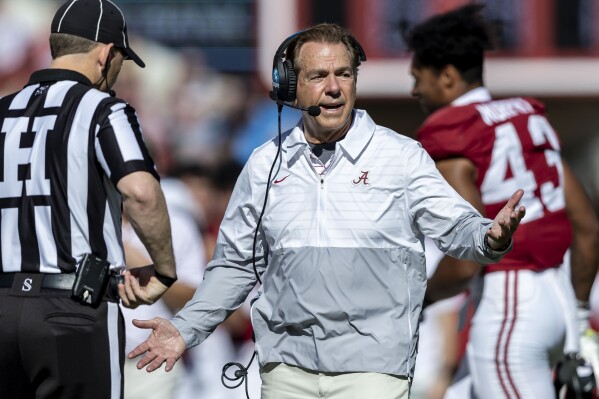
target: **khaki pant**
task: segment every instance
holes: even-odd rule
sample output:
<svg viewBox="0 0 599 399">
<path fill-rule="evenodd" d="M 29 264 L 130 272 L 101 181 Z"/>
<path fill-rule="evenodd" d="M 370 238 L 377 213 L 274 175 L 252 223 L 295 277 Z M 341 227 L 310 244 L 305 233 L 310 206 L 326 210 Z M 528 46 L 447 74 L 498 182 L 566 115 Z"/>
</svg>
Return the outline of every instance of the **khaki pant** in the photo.
<svg viewBox="0 0 599 399">
<path fill-rule="evenodd" d="M 261 399 L 319 399 L 323 398 L 330 399 L 409 399 L 410 383 L 406 377 L 402 377 L 379 373 L 322 373 L 280 363 L 268 363 L 261 372 L 262 386 L 262 392 Z"/>
<path fill-rule="evenodd" d="M 124 399 L 172 399 L 176 386 L 182 373 L 183 364 L 179 361 L 169 373 L 164 370 L 164 365 L 159 369 L 149 374 L 145 369 L 140 370 L 135 367 L 140 358 L 132 359 L 126 358 L 124 370 Z"/>
</svg>

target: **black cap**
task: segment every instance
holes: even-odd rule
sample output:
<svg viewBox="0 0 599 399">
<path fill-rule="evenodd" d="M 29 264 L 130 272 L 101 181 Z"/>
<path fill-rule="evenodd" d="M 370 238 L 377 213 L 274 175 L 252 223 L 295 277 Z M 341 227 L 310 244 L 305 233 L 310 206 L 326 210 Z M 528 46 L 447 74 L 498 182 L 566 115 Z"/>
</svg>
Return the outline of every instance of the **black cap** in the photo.
<svg viewBox="0 0 599 399">
<path fill-rule="evenodd" d="M 51 33 L 62 33 L 77 36 L 104 44 L 112 43 L 123 52 L 138 65 L 143 68 L 145 64 L 140 58 L 129 46 L 126 23 L 123 12 L 110 0 L 69 0 L 59 8 L 54 17 L 51 26 Z"/>
</svg>

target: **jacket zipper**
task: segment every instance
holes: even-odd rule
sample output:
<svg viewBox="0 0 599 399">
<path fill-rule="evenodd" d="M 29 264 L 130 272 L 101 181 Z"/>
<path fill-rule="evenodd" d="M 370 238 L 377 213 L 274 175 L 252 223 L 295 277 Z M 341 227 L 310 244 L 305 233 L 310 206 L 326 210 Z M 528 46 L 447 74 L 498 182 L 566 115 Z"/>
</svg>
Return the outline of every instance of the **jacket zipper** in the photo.
<svg viewBox="0 0 599 399">
<path fill-rule="evenodd" d="M 318 213 L 317 226 L 318 224 L 317 245 L 321 248 L 323 245 L 322 239 L 323 235 L 324 227 L 323 228 L 325 210 L 326 198 L 326 193 L 324 190 L 324 175 L 320 175 L 320 193 L 318 193 Z"/>
</svg>

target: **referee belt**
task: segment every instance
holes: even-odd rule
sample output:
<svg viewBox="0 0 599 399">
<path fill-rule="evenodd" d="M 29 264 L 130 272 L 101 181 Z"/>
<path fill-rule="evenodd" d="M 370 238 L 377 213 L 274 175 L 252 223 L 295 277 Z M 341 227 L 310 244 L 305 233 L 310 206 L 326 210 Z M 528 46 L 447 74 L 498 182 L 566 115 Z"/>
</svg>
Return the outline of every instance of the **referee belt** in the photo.
<svg viewBox="0 0 599 399">
<path fill-rule="evenodd" d="M 71 290 L 74 284 L 76 275 L 74 273 L 70 274 L 56 273 L 58 274 L 41 273 L 35 274 L 41 276 L 42 279 L 41 284 L 41 288 L 64 290 Z M 15 281 L 21 284 L 21 279 L 16 278 L 17 276 L 25 273 L 0 273 L 0 288 L 12 288 Z"/>
</svg>

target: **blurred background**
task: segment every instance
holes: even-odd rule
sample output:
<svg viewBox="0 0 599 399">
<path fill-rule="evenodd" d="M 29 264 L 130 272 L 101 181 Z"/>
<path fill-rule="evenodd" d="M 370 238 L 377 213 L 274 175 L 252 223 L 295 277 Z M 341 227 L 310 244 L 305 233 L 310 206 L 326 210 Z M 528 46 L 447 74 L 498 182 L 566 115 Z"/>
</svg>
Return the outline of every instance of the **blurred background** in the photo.
<svg viewBox="0 0 599 399">
<path fill-rule="evenodd" d="M 367 109 L 377 122 L 411 137 L 425 116 L 410 97 L 409 58 L 401 34 L 423 18 L 471 2 L 462 0 L 119 0 L 118 4 L 126 15 L 133 48 L 146 60 L 147 67 L 143 70 L 127 64 L 115 88 L 118 96 L 130 102 L 138 111 L 148 144 L 152 146 L 161 174 L 182 163 L 214 163 L 228 157 L 243 164 L 255 146 L 276 135 L 276 106 L 268 100 L 273 53 L 286 36 L 317 22 L 336 22 L 349 28 L 357 37 L 367 53 L 368 61 L 362 65 L 358 85 L 358 107 Z M 486 16 L 497 28 L 500 48 L 488 54 L 485 82 L 495 96 L 535 96 L 546 103 L 548 116 L 562 140 L 564 156 L 570 161 L 597 204 L 599 157 L 595 156 L 599 141 L 599 25 L 599 2 L 591 0 L 486 0 Z M 46 0 L 0 0 L 0 96 L 16 90 L 25 84 L 31 71 L 46 66 L 50 60 L 47 37 L 49 22 L 60 1 Z M 285 126 L 293 125 L 299 116 L 295 111 L 285 108 L 283 117 Z"/>
<path fill-rule="evenodd" d="M 312 24 L 325 21 L 338 23 L 347 27 L 356 35 L 367 53 L 368 61 L 362 65 L 358 85 L 358 107 L 367 109 L 377 122 L 411 137 L 425 116 L 410 97 L 409 55 L 405 49 L 401 34 L 422 19 L 472 1 L 465 0 L 118 0 L 126 16 L 132 45 L 147 63 L 145 70 L 127 64 L 115 88 L 118 95 L 131 103 L 138 111 L 148 144 L 152 146 L 161 172 L 167 173 L 178 164 L 190 162 L 214 163 L 227 157 L 243 163 L 255 147 L 276 134 L 276 106 L 268 100 L 273 53 L 286 36 Z M 599 2 L 592 0 L 486 0 L 486 16 L 497 27 L 500 48 L 490 53 L 486 64 L 486 83 L 495 96 L 533 95 L 546 103 L 548 116 L 562 140 L 564 156 L 570 161 L 597 204 L 599 157 L 595 156 L 599 141 L 599 25 Z M 60 1 L 46 0 L 0 0 L 0 96 L 25 85 L 31 71 L 46 66 L 50 60 L 47 37 L 51 18 Z M 284 109 L 283 118 L 285 126 L 293 125 L 299 116 L 294 110 Z"/>
<path fill-rule="evenodd" d="M 144 134 L 161 174 L 184 182 L 193 202 L 191 211 L 202 238 L 203 264 L 210 258 L 219 223 L 237 175 L 254 148 L 277 134 L 277 106 L 268 98 L 273 55 L 280 43 L 290 34 L 318 22 L 334 22 L 350 28 L 364 48 L 369 60 L 362 64 L 359 75 L 357 108 L 366 109 L 377 123 L 412 137 L 426 116 L 409 94 L 413 81 L 409 74 L 410 55 L 406 51 L 401 34 L 426 17 L 471 2 L 464 0 L 117 0 L 127 19 L 131 45 L 147 64 L 145 70 L 126 62 L 115 88 L 117 95 L 131 103 L 138 113 Z M 548 117 L 562 141 L 563 154 L 581 179 L 599 211 L 599 23 L 599 0 L 486 0 L 485 14 L 497 29 L 499 47 L 486 58 L 485 83 L 496 97 L 535 96 L 546 104 Z M 0 0 L 0 96 L 16 91 L 26 84 L 32 71 L 48 66 L 50 62 L 48 41 L 50 20 L 62 1 L 46 0 Z M 245 364 L 251 351 L 245 349 L 250 337 L 249 320 L 243 315 L 229 326 L 224 336 L 229 337 L 226 361 L 236 359 Z M 283 129 L 293 126 L 301 115 L 286 107 L 283 111 Z M 245 397 L 241 387 L 235 396 L 226 390 L 195 397 L 211 398 Z M 217 373 L 211 383 L 217 384 L 222 364 L 214 361 Z M 195 373 L 191 355 L 186 364 L 191 376 Z"/>
</svg>

